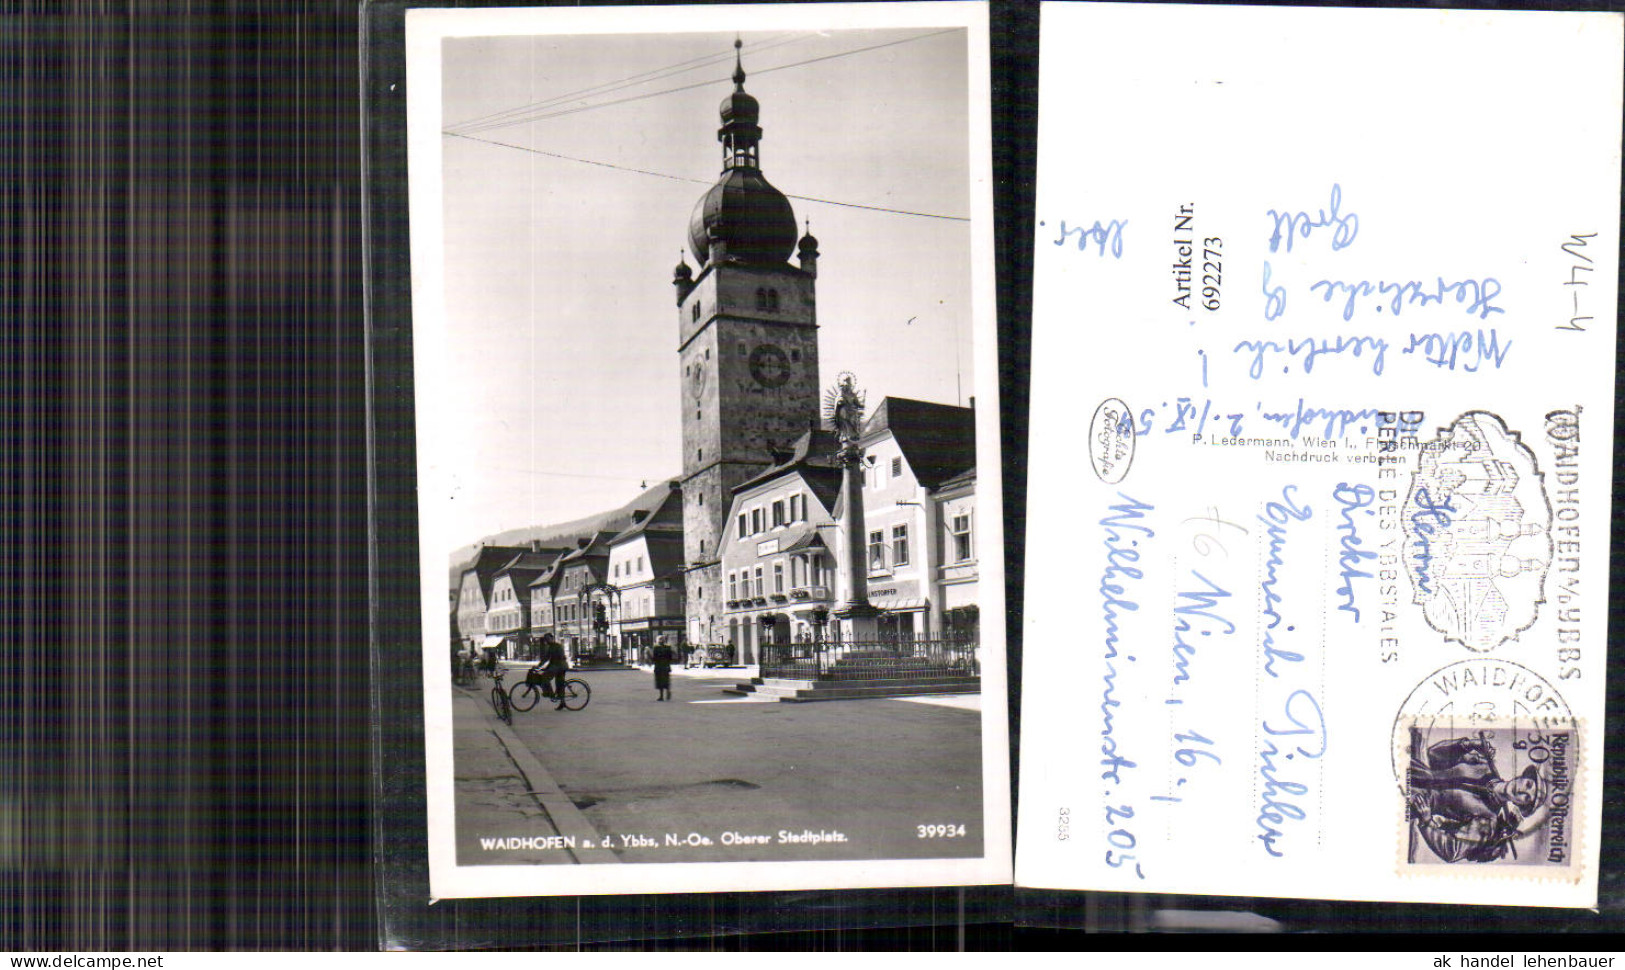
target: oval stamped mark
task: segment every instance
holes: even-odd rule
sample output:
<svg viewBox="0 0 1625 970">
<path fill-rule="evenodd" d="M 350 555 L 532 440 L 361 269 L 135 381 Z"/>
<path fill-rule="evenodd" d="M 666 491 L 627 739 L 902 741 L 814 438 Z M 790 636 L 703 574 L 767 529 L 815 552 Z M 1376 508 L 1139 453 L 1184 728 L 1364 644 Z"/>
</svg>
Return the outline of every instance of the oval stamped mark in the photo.
<svg viewBox="0 0 1625 970">
<path fill-rule="evenodd" d="M 1556 688 L 1534 671 L 1509 661 L 1477 657 L 1442 667 L 1416 686 L 1399 710 L 1393 725 L 1393 768 L 1402 794 L 1404 833 L 1399 864 L 1405 872 L 1425 871 L 1429 867 L 1506 868 L 1529 875 L 1577 876 L 1580 869 L 1578 799 L 1583 765 L 1581 727 Z"/>
<path fill-rule="evenodd" d="M 1551 505 L 1533 453 L 1498 416 L 1483 410 L 1464 413 L 1419 450 L 1418 466 L 1401 515 L 1405 539 L 1404 563 L 1416 606 L 1421 606 L 1427 624 L 1446 639 L 1476 652 L 1489 652 L 1533 625 L 1544 598 L 1544 585 L 1553 555 Z"/>
<path fill-rule="evenodd" d="M 1089 453 L 1094 473 L 1105 484 L 1114 485 L 1120 483 L 1127 475 L 1134 457 L 1136 441 L 1132 415 L 1127 404 L 1120 399 L 1112 398 L 1101 403 L 1094 413 L 1089 432 Z"/>
</svg>

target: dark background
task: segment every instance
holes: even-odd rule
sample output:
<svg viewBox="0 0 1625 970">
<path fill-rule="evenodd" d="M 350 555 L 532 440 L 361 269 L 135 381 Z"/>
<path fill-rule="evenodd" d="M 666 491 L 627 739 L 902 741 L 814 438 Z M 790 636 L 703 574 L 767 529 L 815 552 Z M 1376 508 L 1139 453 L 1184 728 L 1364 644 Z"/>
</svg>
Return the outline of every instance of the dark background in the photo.
<svg viewBox="0 0 1625 970">
<path fill-rule="evenodd" d="M 1123 939 L 1085 934 L 1149 929 L 1165 909 L 1252 910 L 1290 936 L 1178 938 L 1205 949 L 1336 946 L 1586 949 L 1618 945 L 1617 939 L 1555 940 L 1532 933 L 1593 933 L 1625 927 L 1620 835 L 1619 663 L 1612 664 L 1602 913 L 1026 892 L 997 889 L 688 895 L 424 904 L 415 868 L 421 747 L 400 742 L 416 713 L 390 688 L 402 671 L 373 669 L 371 635 L 403 622 L 386 594 L 417 568 L 410 514 L 391 499 L 411 438 L 387 403 L 369 424 L 369 377 L 385 403 L 409 389 L 386 328 L 372 335 L 381 368 L 369 374 L 366 279 L 380 320 L 402 311 L 403 211 L 378 209 L 364 234 L 363 148 L 388 144 L 388 108 L 363 119 L 359 7 L 350 2 L 237 3 L 190 9 L 164 4 L 0 3 L 0 503 L 5 574 L 0 585 L 0 950 L 45 951 L 520 946 L 742 949 L 1124 948 Z M 994 130 L 1012 684 L 1019 669 L 1038 11 L 1034 3 L 992 3 Z M 369 455 L 378 455 L 379 519 L 369 530 Z M 1339 933 L 1451 934 L 1356 940 Z"/>
</svg>

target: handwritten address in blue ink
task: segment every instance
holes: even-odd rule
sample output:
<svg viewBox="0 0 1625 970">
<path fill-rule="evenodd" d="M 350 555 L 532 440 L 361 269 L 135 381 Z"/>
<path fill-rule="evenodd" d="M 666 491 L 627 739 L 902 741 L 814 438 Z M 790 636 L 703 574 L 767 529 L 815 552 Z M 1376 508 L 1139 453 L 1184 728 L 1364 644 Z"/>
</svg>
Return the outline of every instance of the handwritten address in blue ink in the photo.
<svg viewBox="0 0 1625 970">
<path fill-rule="evenodd" d="M 1122 784 L 1122 772 L 1139 766 L 1120 752 L 1114 722 L 1113 710 L 1123 703 L 1115 696 L 1118 670 L 1113 661 L 1119 657 L 1119 615 L 1140 609 L 1137 601 L 1131 598 L 1128 582 L 1143 579 L 1143 570 L 1136 565 L 1140 560 L 1139 537 L 1150 538 L 1156 534 L 1144 519 L 1155 507 L 1118 492 L 1121 503 L 1109 507 L 1110 514 L 1100 519 L 1098 523 L 1104 532 L 1105 565 L 1099 587 L 1105 628 L 1105 673 L 1102 678 L 1101 779 L 1116 785 Z M 1116 827 L 1106 834 L 1105 862 L 1116 869 L 1133 862 L 1133 870 L 1140 879 L 1145 878 L 1141 865 L 1126 851 L 1136 846 L 1137 838 L 1127 826 L 1118 824 L 1119 820 L 1133 820 L 1134 812 L 1132 804 L 1121 804 L 1105 806 L 1105 824 Z"/>
<path fill-rule="evenodd" d="M 1284 752 L 1274 739 L 1288 737 L 1303 739 L 1293 752 L 1285 753 L 1285 760 L 1291 761 L 1300 756 L 1306 759 L 1320 759 L 1327 749 L 1326 729 L 1319 704 L 1310 692 L 1300 689 L 1288 695 L 1283 708 L 1284 724 L 1277 719 L 1275 728 L 1268 719 L 1260 726 L 1267 737 L 1260 751 L 1259 775 L 1263 783 L 1260 790 L 1260 808 L 1255 824 L 1261 830 L 1255 837 L 1263 843 L 1266 852 L 1273 857 L 1283 857 L 1285 853 L 1275 846 L 1286 834 L 1281 827 L 1288 821 L 1303 821 L 1308 811 L 1296 801 L 1309 793 L 1309 786 L 1305 782 L 1280 778 L 1286 767 L 1275 760 Z M 1313 751 L 1305 745 L 1318 745 Z"/>
</svg>

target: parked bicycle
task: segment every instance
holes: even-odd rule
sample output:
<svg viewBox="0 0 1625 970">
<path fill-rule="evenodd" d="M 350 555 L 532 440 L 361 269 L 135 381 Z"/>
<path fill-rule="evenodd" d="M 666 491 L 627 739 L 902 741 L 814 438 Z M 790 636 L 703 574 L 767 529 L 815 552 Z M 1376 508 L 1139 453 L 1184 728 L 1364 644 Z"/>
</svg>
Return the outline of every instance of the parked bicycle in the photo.
<svg viewBox="0 0 1625 970">
<path fill-rule="evenodd" d="M 509 701 L 512 707 L 522 712 L 531 710 L 541 698 L 560 701 L 567 710 L 577 711 L 583 709 L 590 701 L 591 689 L 587 682 L 579 678 L 571 678 L 564 681 L 562 697 L 555 697 L 550 684 L 550 679 L 534 668 L 527 673 L 526 679 L 513 685 L 510 692 Z"/>
<path fill-rule="evenodd" d="M 504 671 L 498 666 L 491 674 L 494 685 L 491 692 L 491 702 L 497 716 L 508 725 L 512 725 L 512 708 L 507 690 L 503 686 Z"/>
</svg>

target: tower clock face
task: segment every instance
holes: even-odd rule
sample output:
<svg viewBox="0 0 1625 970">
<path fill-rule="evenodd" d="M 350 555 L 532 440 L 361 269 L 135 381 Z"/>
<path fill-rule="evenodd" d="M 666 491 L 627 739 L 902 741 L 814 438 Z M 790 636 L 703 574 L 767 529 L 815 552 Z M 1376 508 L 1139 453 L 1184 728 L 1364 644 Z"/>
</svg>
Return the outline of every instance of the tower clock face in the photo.
<svg viewBox="0 0 1625 970">
<path fill-rule="evenodd" d="M 690 387 L 691 393 L 697 402 L 701 399 L 704 392 L 707 376 L 703 361 L 696 361 L 691 372 Z"/>
<path fill-rule="evenodd" d="M 791 375 L 791 366 L 785 351 L 774 343 L 758 344 L 751 353 L 749 359 L 750 374 L 757 383 L 768 388 L 778 388 L 787 383 Z"/>
</svg>

